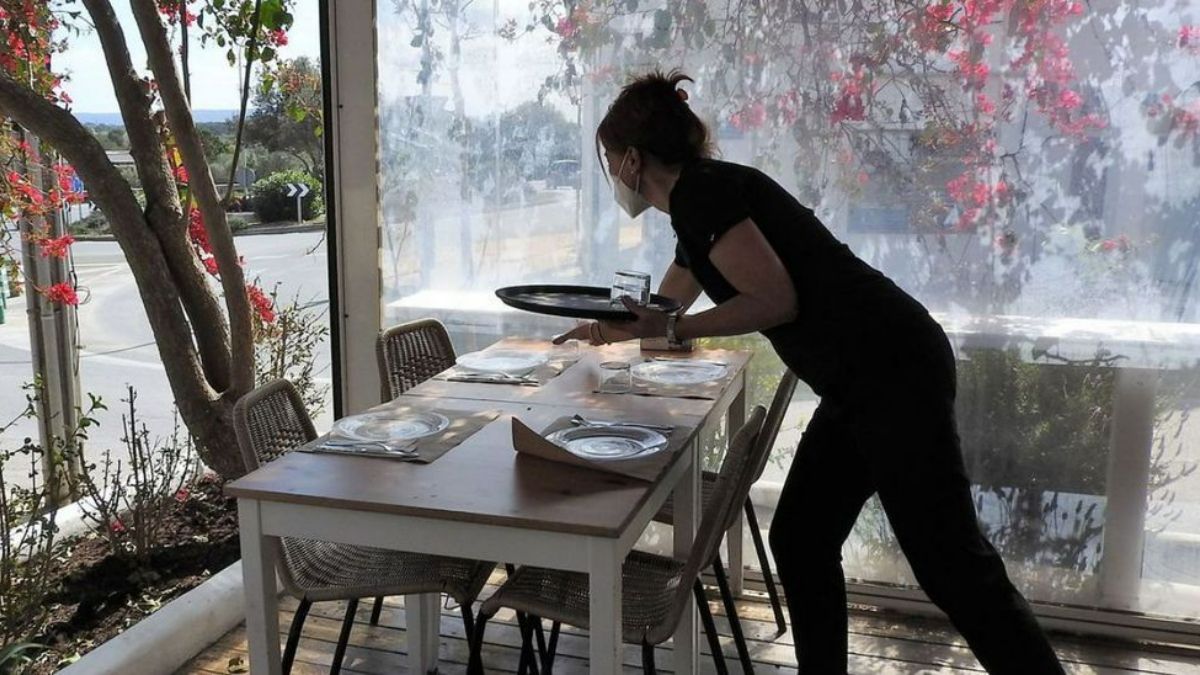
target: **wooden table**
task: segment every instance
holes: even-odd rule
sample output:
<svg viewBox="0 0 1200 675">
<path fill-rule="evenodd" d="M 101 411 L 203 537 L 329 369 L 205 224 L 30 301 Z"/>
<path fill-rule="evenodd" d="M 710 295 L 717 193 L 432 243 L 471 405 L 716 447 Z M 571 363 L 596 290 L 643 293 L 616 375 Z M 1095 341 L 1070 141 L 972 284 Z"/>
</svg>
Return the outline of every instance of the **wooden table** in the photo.
<svg viewBox="0 0 1200 675">
<path fill-rule="evenodd" d="M 610 674 L 621 670 L 621 566 L 624 558 L 670 494 L 675 498 L 674 551 L 681 558 L 689 553 L 699 517 L 699 437 L 728 411 L 731 423 L 740 425 L 744 419 L 747 352 L 699 351 L 695 357 L 727 361 L 732 374 L 718 401 L 593 394 L 600 361 L 638 358 L 636 345 L 613 346 L 584 352 L 581 360 L 542 388 L 432 381 L 411 389 L 400 401 L 409 405 L 425 400 L 441 409 L 471 411 L 496 410 L 506 414 L 433 463 L 424 465 L 361 457 L 291 453 L 228 485 L 227 492 L 238 499 L 251 673 L 280 673 L 279 629 L 274 557 L 267 538 L 288 536 L 586 572 L 590 580 L 590 668 L 593 673 Z M 649 483 L 572 466 L 518 458 L 511 444 L 511 416 L 515 415 L 536 429 L 575 412 L 597 417 L 664 423 L 691 428 L 688 438 L 655 482 Z M 439 596 L 406 597 L 410 669 L 418 674 L 437 670 Z M 696 672 L 698 623 L 693 609 L 685 613 L 674 638 L 674 672 Z"/>
</svg>

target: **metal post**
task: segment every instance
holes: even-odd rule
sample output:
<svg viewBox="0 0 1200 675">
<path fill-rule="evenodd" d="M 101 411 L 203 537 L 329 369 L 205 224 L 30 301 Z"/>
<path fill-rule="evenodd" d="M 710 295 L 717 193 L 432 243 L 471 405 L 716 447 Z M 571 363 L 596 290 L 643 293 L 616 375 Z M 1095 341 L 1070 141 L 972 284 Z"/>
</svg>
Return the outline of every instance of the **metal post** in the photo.
<svg viewBox="0 0 1200 675">
<path fill-rule="evenodd" d="M 77 428 L 80 403 L 79 364 L 75 336 L 77 321 L 75 306 L 51 303 L 36 290 L 71 281 L 67 260 L 38 255 L 29 241 L 34 233 L 57 238 L 66 233 L 61 214 L 56 210 L 51 218 L 36 217 L 21 219 L 23 264 L 28 281 L 27 311 L 30 334 L 33 376 L 39 385 L 37 406 L 39 441 L 43 450 L 43 476 L 53 499 L 60 502 L 70 498 L 69 480 L 59 469 L 72 473 L 79 469 L 79 452 L 73 432 Z M 38 139 L 18 130 L 30 151 L 21 168 L 31 185 L 42 192 L 50 170 L 43 166 Z"/>
</svg>

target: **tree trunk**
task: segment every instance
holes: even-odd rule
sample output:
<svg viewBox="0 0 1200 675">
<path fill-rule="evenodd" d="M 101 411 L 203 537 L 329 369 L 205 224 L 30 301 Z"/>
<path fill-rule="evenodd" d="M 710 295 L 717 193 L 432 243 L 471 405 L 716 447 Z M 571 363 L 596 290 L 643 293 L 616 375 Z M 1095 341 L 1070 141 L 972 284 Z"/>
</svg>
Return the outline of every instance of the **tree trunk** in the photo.
<svg viewBox="0 0 1200 675">
<path fill-rule="evenodd" d="M 0 113 L 12 119 L 58 150 L 70 163 L 87 186 L 91 198 L 106 216 L 133 274 L 180 415 L 199 442 L 201 457 L 208 466 L 227 478 L 240 476 L 244 470 L 231 425 L 232 396 L 217 394 L 206 381 L 173 275 L 165 255 L 129 185 L 111 163 L 99 142 L 67 111 L 52 104 L 35 92 L 0 73 Z"/>
<path fill-rule="evenodd" d="M 222 391 L 230 385 L 230 350 L 228 326 L 217 299 L 209 287 L 206 272 L 201 268 L 188 238 L 185 214 L 166 156 L 166 149 L 150 109 L 151 100 L 147 86 L 133 68 L 125 37 L 111 6 L 107 0 L 84 0 L 101 42 L 130 144 L 130 151 L 147 200 L 145 217 L 164 249 L 195 336 L 206 378 L 215 390 Z"/>
</svg>

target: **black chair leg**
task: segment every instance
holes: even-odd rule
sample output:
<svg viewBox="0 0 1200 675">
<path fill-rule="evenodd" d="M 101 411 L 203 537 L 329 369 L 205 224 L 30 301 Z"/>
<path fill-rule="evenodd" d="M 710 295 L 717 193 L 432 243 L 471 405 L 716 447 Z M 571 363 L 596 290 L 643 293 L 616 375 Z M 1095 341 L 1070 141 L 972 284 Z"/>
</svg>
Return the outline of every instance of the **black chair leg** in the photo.
<svg viewBox="0 0 1200 675">
<path fill-rule="evenodd" d="M 470 636 L 468 641 L 469 653 L 468 667 L 467 670 L 468 675 L 483 675 L 483 671 L 481 652 L 484 639 L 484 634 L 488 617 L 481 611 L 476 618 L 474 622 L 474 634 Z"/>
<path fill-rule="evenodd" d="M 561 626 L 561 622 L 553 621 L 547 647 L 542 655 L 542 675 L 552 675 L 553 662 L 554 662 Z"/>
<path fill-rule="evenodd" d="M 717 631 L 703 586 L 697 577 L 692 588 L 705 633 L 718 675 L 728 675 L 728 670 L 724 658 Z"/>
<path fill-rule="evenodd" d="M 468 641 L 470 641 L 474 633 L 474 618 L 469 604 L 460 604 L 460 608 L 463 618 L 465 633 Z"/>
<path fill-rule="evenodd" d="M 301 600 L 292 620 L 281 664 L 282 673 L 286 675 L 290 672 L 294 659 L 303 626 L 312 603 L 307 599 Z"/>
<path fill-rule="evenodd" d="M 370 618 L 370 625 L 378 625 L 381 614 L 384 599 L 381 595 L 375 598 Z"/>
<path fill-rule="evenodd" d="M 338 675 L 340 671 L 345 654 L 350 633 L 353 625 L 358 603 L 358 599 L 353 599 L 348 602 L 345 616 L 333 657 L 333 661 L 330 670 L 330 675 Z"/>
<path fill-rule="evenodd" d="M 773 611 L 777 629 L 776 638 L 787 631 L 787 624 L 781 599 L 775 583 L 770 558 L 767 553 L 752 502 L 748 497 L 745 503 L 744 510 L 747 522 L 759 561 L 771 606 Z"/>
<path fill-rule="evenodd" d="M 647 675 L 656 675 L 655 654 L 655 650 L 654 646 L 644 642 L 642 645 L 642 658 L 644 673 Z"/>
<path fill-rule="evenodd" d="M 524 622 L 520 625 L 521 643 L 521 651 L 518 666 L 518 675 L 529 673 L 536 675 L 537 667 L 536 663 L 537 658 L 534 646 L 534 625 L 540 624 L 540 620 L 534 617 L 526 615 Z"/>
<path fill-rule="evenodd" d="M 716 578 L 727 617 L 730 624 L 732 636 L 735 642 L 740 662 L 744 673 L 748 674 L 753 672 L 753 663 L 750 657 L 734 599 L 730 589 L 721 558 L 718 553 L 713 565 L 713 571 Z"/>
</svg>

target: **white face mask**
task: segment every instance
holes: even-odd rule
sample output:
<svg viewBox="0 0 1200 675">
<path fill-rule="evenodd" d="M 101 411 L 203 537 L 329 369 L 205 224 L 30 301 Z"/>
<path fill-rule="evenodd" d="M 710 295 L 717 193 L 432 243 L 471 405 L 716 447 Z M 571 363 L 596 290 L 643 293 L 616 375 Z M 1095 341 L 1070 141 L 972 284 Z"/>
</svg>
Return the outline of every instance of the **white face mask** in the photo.
<svg viewBox="0 0 1200 675">
<path fill-rule="evenodd" d="M 614 179 L 614 199 L 631 218 L 635 218 L 650 207 L 650 203 L 640 194 L 640 173 L 637 178 L 637 188 L 629 188 L 621 178 L 628 155 L 628 151 L 623 158 L 617 175 Z"/>
</svg>

